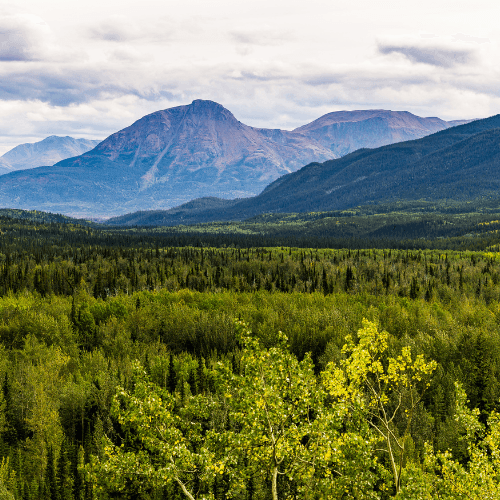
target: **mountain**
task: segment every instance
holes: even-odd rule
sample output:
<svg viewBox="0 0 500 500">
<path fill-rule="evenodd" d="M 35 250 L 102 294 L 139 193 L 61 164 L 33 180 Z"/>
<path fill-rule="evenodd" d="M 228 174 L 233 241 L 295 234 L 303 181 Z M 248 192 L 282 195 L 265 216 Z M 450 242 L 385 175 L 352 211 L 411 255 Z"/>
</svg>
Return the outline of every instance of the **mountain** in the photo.
<svg viewBox="0 0 500 500">
<path fill-rule="evenodd" d="M 240 122 L 226 109 L 213 101 L 196 100 L 190 105 L 173 108 L 148 115 L 129 127 L 111 136 L 100 144 L 92 154 L 84 155 L 82 162 L 88 158 L 105 158 L 134 172 L 136 186 L 140 191 L 151 190 L 157 197 L 178 196 L 179 191 L 205 192 L 207 188 L 217 195 L 230 196 L 256 194 L 272 180 L 285 173 L 298 170 L 308 158 L 331 158 L 331 152 L 301 134 L 278 130 L 255 129 Z"/>
<path fill-rule="evenodd" d="M 60 212 L 80 217 L 111 215 L 134 211 L 174 207 L 198 197 L 239 198 L 257 195 L 271 182 L 312 162 L 323 162 L 361 145 L 377 145 L 377 133 L 382 143 L 388 142 L 388 129 L 396 140 L 411 134 L 422 136 L 450 126 L 447 122 L 434 118 L 420 118 L 405 112 L 359 111 L 332 113 L 294 131 L 274 130 L 250 127 L 237 120 L 230 111 L 213 101 L 195 100 L 190 105 L 180 106 L 156 112 L 142 118 L 130 126 L 108 137 L 93 149 L 79 156 L 61 161 L 53 166 L 0 175 L 0 204 L 15 208 L 28 208 Z M 371 131 L 365 144 L 357 135 L 363 130 Z M 343 125 L 335 132 L 335 123 Z M 341 146 L 332 143 L 335 137 Z"/>
<path fill-rule="evenodd" d="M 0 175 L 7 173 L 12 171 L 12 166 L 5 160 L 3 160 L 0 156 Z"/>
<path fill-rule="evenodd" d="M 72 157 L 78 156 L 94 148 L 100 141 L 96 140 L 76 139 L 68 136 L 64 137 L 54 136 L 50 136 L 38 142 L 21 144 L 12 149 L 0 157 L 0 165 L 3 169 L 0 173 L 6 173 L 9 171 L 28 169 L 44 166 L 51 166 L 62 160 Z"/>
<path fill-rule="evenodd" d="M 162 217 L 169 224 L 204 222 L 219 220 L 241 220 L 263 213 L 278 213 L 341 210 L 368 203 L 375 203 L 380 201 L 425 199 L 430 200 L 471 200 L 483 197 L 498 196 L 500 192 L 500 114 L 490 118 L 447 129 L 421 139 L 394 144 L 374 149 L 361 149 L 341 158 L 322 163 L 314 162 L 293 173 L 283 176 L 272 183 L 258 196 L 237 201 L 234 205 L 220 209 L 214 206 L 200 213 L 192 209 L 179 207 L 176 214 L 174 210 L 156 214 L 155 226 Z M 148 220 L 132 214 L 108 221 L 109 223 L 128 224 L 127 217 L 133 218 L 137 226 Z"/>
<path fill-rule="evenodd" d="M 399 112 L 383 110 L 364 110 L 360 111 L 343 111 L 329 113 L 308 124 L 294 130 L 317 140 L 320 144 L 334 152 L 335 159 L 361 148 L 374 148 L 399 142 L 421 138 L 430 134 L 467 122 L 463 120 L 457 120 L 450 123 L 435 117 L 427 118 L 419 117 L 408 112 Z"/>
<path fill-rule="evenodd" d="M 269 186 L 255 202 L 261 211 L 308 211 L 344 209 L 369 202 L 400 199 L 414 200 L 421 198 L 431 200 L 445 199 L 468 200 L 486 196 L 497 196 L 500 191 L 500 114 L 490 118 L 451 128 L 417 140 L 394 144 L 372 150 L 362 149 L 336 160 L 311 164 L 292 175 L 285 176 Z"/>
</svg>

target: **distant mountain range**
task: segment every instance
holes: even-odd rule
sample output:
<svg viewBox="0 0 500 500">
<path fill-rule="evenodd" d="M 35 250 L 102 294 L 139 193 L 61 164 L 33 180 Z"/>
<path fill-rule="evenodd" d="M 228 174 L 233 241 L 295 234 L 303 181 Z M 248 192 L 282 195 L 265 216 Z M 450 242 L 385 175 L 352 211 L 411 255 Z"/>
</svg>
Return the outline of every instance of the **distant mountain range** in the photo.
<svg viewBox="0 0 500 500">
<path fill-rule="evenodd" d="M 336 158 L 362 147 L 375 147 L 397 141 L 422 137 L 455 124 L 435 118 L 420 118 L 410 113 L 379 110 L 334 112 L 293 131 L 274 130 L 251 127 L 240 122 L 224 107 L 212 101 L 196 100 L 189 105 L 175 107 L 147 115 L 128 127 L 110 136 L 90 151 L 42 168 L 9 173 L 0 177 L 0 206 L 36 209 L 82 216 L 114 215 L 132 211 L 174 207 L 198 197 L 240 198 L 256 195 L 281 176 L 296 171 L 306 164 Z"/>
<path fill-rule="evenodd" d="M 50 136 L 38 142 L 21 144 L 12 149 L 0 157 L 0 175 L 8 172 L 45 166 L 51 166 L 62 160 L 72 157 L 78 156 L 94 148 L 100 141 L 96 140 L 76 139 L 68 136 L 64 137 L 54 136 Z"/>
<path fill-rule="evenodd" d="M 308 124 L 294 130 L 294 133 L 302 133 L 315 140 L 334 154 L 333 158 L 339 158 L 361 148 L 374 148 L 399 142 L 421 138 L 430 134 L 458 125 L 467 123 L 467 120 L 458 120 L 450 122 L 446 122 L 438 118 L 422 118 L 407 112 L 400 112 L 381 110 L 364 110 L 362 111 L 343 111 L 329 113 Z"/>
<path fill-rule="evenodd" d="M 170 225 L 229 220 L 243 220 L 262 213 L 279 213 L 325 211 L 345 209 L 363 204 L 395 200 L 473 200 L 482 197 L 498 197 L 500 192 L 500 114 L 489 118 L 447 129 L 421 139 L 394 144 L 374 149 L 360 149 L 341 158 L 321 163 L 314 162 L 293 173 L 281 177 L 272 183 L 258 196 L 240 200 L 224 200 L 210 199 L 196 200 L 171 210 L 136 213 L 108 220 L 109 224 L 136 225 Z"/>
</svg>

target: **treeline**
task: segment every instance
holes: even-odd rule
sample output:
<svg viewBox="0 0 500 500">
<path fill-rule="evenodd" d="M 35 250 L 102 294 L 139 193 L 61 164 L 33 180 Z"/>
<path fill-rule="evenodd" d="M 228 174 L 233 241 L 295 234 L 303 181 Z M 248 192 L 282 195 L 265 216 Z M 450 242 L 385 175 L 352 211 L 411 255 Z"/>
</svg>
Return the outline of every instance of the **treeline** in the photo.
<svg viewBox="0 0 500 500">
<path fill-rule="evenodd" d="M 462 294 L 483 297 L 485 301 L 499 300 L 497 284 L 500 278 L 500 261 L 496 252 L 483 253 L 448 251 L 381 249 L 350 250 L 307 249 L 282 247 L 244 248 L 182 247 L 160 247 L 157 241 L 135 246 L 108 245 L 104 243 L 86 244 L 57 243 L 29 244 L 29 235 L 13 236 L 15 244 L 5 245 L 0 254 L 0 295 L 24 290 L 46 296 L 51 294 L 70 296 L 78 289 L 84 289 L 96 298 L 104 298 L 146 290 L 150 291 L 164 289 L 175 291 L 184 288 L 201 292 L 216 292 L 224 290 L 238 292 L 272 291 L 333 294 L 343 292 L 379 295 L 392 294 L 412 299 L 423 298 L 428 301 L 435 295 L 441 299 L 451 294 Z M 92 229 L 87 229 L 90 238 Z"/>
<path fill-rule="evenodd" d="M 265 214 L 240 222 L 223 222 L 170 227 L 145 227 L 119 228 L 69 218 L 61 215 L 38 212 L 0 210 L 0 245 L 12 252 L 21 248 L 32 253 L 36 247 L 44 249 L 54 246 L 94 246 L 148 248 L 163 247 L 232 247 L 237 248 L 280 247 L 344 249 L 387 248 L 416 250 L 420 249 L 465 250 L 477 251 L 492 248 L 498 249 L 500 221 L 500 213 L 489 211 L 456 213 L 445 204 L 434 207 L 421 206 L 417 203 L 416 207 L 405 205 L 397 212 L 398 205 L 359 207 L 339 212 L 323 212 L 299 214 Z M 377 212 L 385 208 L 395 210 L 384 213 Z"/>
</svg>

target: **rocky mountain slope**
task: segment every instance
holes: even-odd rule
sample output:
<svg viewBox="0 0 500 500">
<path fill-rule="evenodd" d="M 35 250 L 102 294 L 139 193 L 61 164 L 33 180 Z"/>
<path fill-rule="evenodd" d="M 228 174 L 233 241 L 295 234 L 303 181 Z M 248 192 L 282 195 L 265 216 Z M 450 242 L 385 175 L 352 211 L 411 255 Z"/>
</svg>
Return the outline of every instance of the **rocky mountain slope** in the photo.
<svg viewBox="0 0 500 500">
<path fill-rule="evenodd" d="M 43 166 L 51 166 L 62 160 L 72 157 L 78 156 L 94 148 L 100 141 L 96 140 L 76 139 L 68 136 L 64 137 L 54 136 L 50 136 L 38 142 L 21 144 L 12 149 L 0 157 L 0 174 L 11 171 L 27 169 Z"/>
<path fill-rule="evenodd" d="M 109 220 L 113 224 L 128 224 L 131 219 L 135 225 L 170 225 L 221 220 L 241 220 L 266 212 L 276 213 L 339 210 L 363 204 L 381 201 L 426 199 L 431 200 L 472 200 L 481 197 L 497 197 L 500 192 L 500 114 L 492 117 L 445 130 L 421 139 L 386 146 L 375 149 L 361 149 L 341 158 L 321 163 L 314 162 L 293 173 L 283 176 L 268 186 L 259 196 L 240 200 L 222 208 L 212 205 L 201 211 L 196 205 L 180 207 L 160 213 L 132 214 Z"/>
<path fill-rule="evenodd" d="M 398 140 L 412 134 L 420 136 L 449 127 L 448 123 L 436 118 L 420 118 L 405 112 L 359 111 L 332 113 L 308 125 L 292 131 L 262 129 L 248 126 L 240 122 L 224 107 L 212 101 L 196 100 L 189 105 L 175 107 L 147 115 L 128 127 L 110 136 L 93 149 L 79 156 L 61 161 L 53 166 L 21 172 L 13 172 L 0 177 L 0 204 L 14 208 L 34 208 L 80 216 L 100 216 L 142 210 L 174 207 L 198 197 L 240 198 L 256 195 L 270 183 L 284 174 L 294 172 L 311 161 L 320 162 L 336 157 L 362 145 L 377 146 L 377 135 L 384 145 L 391 138 Z M 339 130 L 335 130 L 336 123 L 342 125 Z M 368 138 L 363 143 L 363 133 Z"/>
<path fill-rule="evenodd" d="M 375 148 L 386 145 L 409 140 L 417 139 L 453 126 L 459 125 L 468 122 L 464 120 L 459 120 L 452 122 L 447 122 L 436 117 L 426 118 L 419 117 L 408 112 L 399 112 L 383 110 L 365 110 L 361 111 L 343 111 L 329 113 L 308 124 L 294 130 L 317 140 L 320 144 L 334 152 L 335 159 L 361 148 Z"/>
</svg>

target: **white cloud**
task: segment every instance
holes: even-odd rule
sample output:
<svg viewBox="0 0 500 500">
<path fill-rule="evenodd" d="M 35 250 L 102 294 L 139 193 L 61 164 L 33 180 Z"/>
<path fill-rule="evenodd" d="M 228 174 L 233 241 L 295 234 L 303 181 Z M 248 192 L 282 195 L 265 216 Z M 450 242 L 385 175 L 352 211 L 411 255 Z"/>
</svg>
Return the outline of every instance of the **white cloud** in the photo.
<svg viewBox="0 0 500 500">
<path fill-rule="evenodd" d="M 109 60 L 112 61 L 116 61 L 126 63 L 138 63 L 140 64 L 153 59 L 151 55 L 140 50 L 138 50 L 133 46 L 122 44 L 110 51 L 106 53 Z"/>
<path fill-rule="evenodd" d="M 307 6 L 295 0 L 256 0 L 250 3 L 237 0 L 141 0 L 66 2 L 59 0 L 18 0 L 0 20 L 0 151 L 16 141 L 37 140 L 51 134 L 100 138 L 128 125 L 146 113 L 203 98 L 220 102 L 246 124 L 264 127 L 294 128 L 333 110 L 379 108 L 407 110 L 423 116 L 438 116 L 448 119 L 484 116 L 500 111 L 497 62 L 500 56 L 500 32 L 497 27 L 499 8 L 490 8 L 486 0 L 478 0 L 474 6 L 459 0 L 421 0 L 418 5 L 411 3 L 392 5 L 389 17 L 386 3 L 358 0 L 347 3 L 334 0 L 310 0 Z"/>
<path fill-rule="evenodd" d="M 102 39 L 103 40 L 115 42 L 128 42 L 142 37 L 142 33 L 138 26 L 123 16 L 116 16 L 99 23 L 96 27 L 91 29 L 90 32 L 91 36 Z"/>
<path fill-rule="evenodd" d="M 251 45 L 268 46 L 279 45 L 294 39 L 294 37 L 291 32 L 278 29 L 268 25 L 266 26 L 257 26 L 236 28 L 236 29 L 230 31 L 230 36 L 235 42 L 246 45 Z"/>
<path fill-rule="evenodd" d="M 230 40 L 234 43 L 236 51 L 239 55 L 246 56 L 254 53 L 256 48 L 265 48 L 281 46 L 296 39 L 295 35 L 290 31 L 267 25 L 258 25 L 248 25 L 231 29 L 228 34 Z"/>
<path fill-rule="evenodd" d="M 476 37 L 471 35 L 467 35 L 462 33 L 458 33 L 452 36 L 454 40 L 458 40 L 463 42 L 474 43 L 478 43 L 480 44 L 485 43 L 489 43 L 491 42 L 489 38 Z"/>
<path fill-rule="evenodd" d="M 138 23 L 130 19 L 123 15 L 115 15 L 101 21 L 95 27 L 91 27 L 88 31 L 91 38 L 99 39 L 108 42 L 122 43 L 137 42 L 164 42 L 170 39 L 175 30 L 171 22 L 167 19 L 161 17 L 151 24 L 146 25 Z"/>
</svg>

